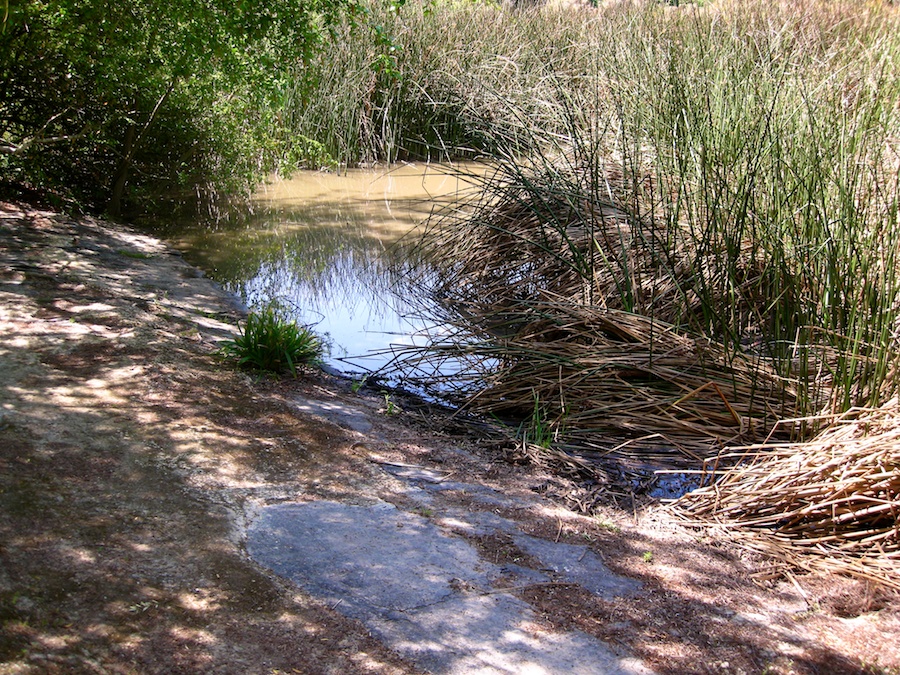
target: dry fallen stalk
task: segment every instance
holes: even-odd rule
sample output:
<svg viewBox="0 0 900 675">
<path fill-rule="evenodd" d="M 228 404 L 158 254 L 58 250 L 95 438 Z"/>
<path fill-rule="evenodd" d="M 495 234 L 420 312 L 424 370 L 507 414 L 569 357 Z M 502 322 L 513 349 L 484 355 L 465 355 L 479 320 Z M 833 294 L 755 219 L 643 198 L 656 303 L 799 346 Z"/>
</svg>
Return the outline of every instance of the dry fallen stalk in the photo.
<svg viewBox="0 0 900 675">
<path fill-rule="evenodd" d="M 896 400 L 876 410 L 855 410 L 840 417 L 813 441 L 792 445 L 755 446 L 736 467 L 721 473 L 715 483 L 691 492 L 670 505 L 674 512 L 693 522 L 726 528 L 748 546 L 790 564 L 812 570 L 827 570 L 873 580 L 900 590 L 900 408 Z"/>
</svg>

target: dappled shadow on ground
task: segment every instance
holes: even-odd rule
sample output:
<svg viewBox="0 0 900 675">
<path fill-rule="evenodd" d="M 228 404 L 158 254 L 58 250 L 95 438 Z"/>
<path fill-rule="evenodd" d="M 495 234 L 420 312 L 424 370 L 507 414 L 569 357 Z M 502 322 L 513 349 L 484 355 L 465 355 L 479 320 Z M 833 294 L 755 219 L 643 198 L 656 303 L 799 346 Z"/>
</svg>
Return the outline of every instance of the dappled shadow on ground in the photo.
<svg viewBox="0 0 900 675">
<path fill-rule="evenodd" d="M 617 509 L 607 509 L 601 516 L 585 517 L 558 508 L 534 511 L 524 519 L 526 532 L 544 539 L 584 546 L 598 556 L 611 571 L 642 581 L 642 590 L 612 598 L 588 591 L 574 583 L 539 583 L 514 589 L 519 597 L 532 605 L 549 628 L 582 631 L 639 656 L 660 673 L 881 673 L 899 665 L 895 641 L 900 623 L 895 607 L 896 597 L 886 590 L 860 592 L 853 580 L 830 577 L 826 580 L 809 576 L 798 579 L 804 590 L 786 580 L 754 584 L 750 575 L 765 563 L 724 542 L 720 544 L 691 534 L 661 514 L 634 517 Z M 535 566 L 529 555 L 502 537 L 481 538 L 475 543 L 489 562 Z M 838 618 L 828 609 L 835 601 L 844 604 L 848 593 L 867 601 L 854 605 L 855 618 Z M 523 521 L 523 513 L 493 509 L 494 513 Z M 466 496 L 459 495 L 460 503 L 471 503 Z"/>
<path fill-rule="evenodd" d="M 88 672 L 232 673 L 311 672 L 417 672 L 378 644 L 362 628 L 261 571 L 241 552 L 234 519 L 240 488 L 303 469 L 305 447 L 330 435 L 319 425 L 281 427 L 265 416 L 285 411 L 257 400 L 244 377 L 224 370 L 211 354 L 212 339 L 221 334 L 229 308 L 205 281 L 194 279 L 187 266 L 141 237 L 76 225 L 48 214 L 0 220 L 2 241 L 0 286 L 0 665 L 1 672 L 67 673 Z"/>
<path fill-rule="evenodd" d="M 747 580 L 736 576 L 743 566 L 735 560 L 721 560 L 718 569 L 707 545 L 680 542 L 677 551 L 659 553 L 659 540 L 631 532 L 625 537 L 618 537 L 604 552 L 611 569 L 626 567 L 634 575 L 637 560 L 648 568 L 670 566 L 669 570 L 650 569 L 639 577 L 646 584 L 641 594 L 607 601 L 574 586 L 540 587 L 524 591 L 522 596 L 542 610 L 546 619 L 556 626 L 579 629 L 604 640 L 626 646 L 651 663 L 658 673 L 861 673 L 868 672 L 860 660 L 843 654 L 816 640 L 801 628 L 806 606 L 798 602 L 795 594 L 753 589 Z M 556 607 L 567 607 L 565 615 L 557 611 Z M 629 560 L 632 564 L 618 565 L 619 560 Z"/>
<path fill-rule="evenodd" d="M 212 353 L 229 311 L 213 287 L 149 239 L 65 220 L 0 210 L 0 481 L 0 672 L 47 673 L 110 672 L 215 673 L 413 673 L 417 669 L 383 647 L 357 623 L 250 563 L 241 547 L 240 518 L 255 505 L 296 499 L 350 501 L 377 494 L 377 470 L 360 449 L 360 436 L 317 417 L 301 416 L 292 400 L 299 390 L 324 398 L 334 396 L 334 382 L 258 382 L 223 368 Z M 898 666 L 896 613 L 861 621 L 828 615 L 829 589 L 810 585 L 806 600 L 789 584 L 760 590 L 747 579 L 751 566 L 732 549 L 631 521 L 631 514 L 609 513 L 621 529 L 537 499 L 544 506 L 503 510 L 460 490 L 443 492 L 430 517 L 439 518 L 442 505 L 485 509 L 514 521 L 527 534 L 589 547 L 612 570 L 641 580 L 642 590 L 621 598 L 601 598 L 566 582 L 534 584 L 511 590 L 538 612 L 548 641 L 556 628 L 578 629 L 636 654 L 662 673 L 748 672 L 843 673 L 866 672 L 860 656 Z M 387 439 L 374 433 L 366 443 L 401 460 L 429 465 L 508 494 L 530 494 L 546 478 L 528 469 L 500 464 L 488 452 L 455 452 L 453 438 L 427 438 L 395 425 Z M 504 536 L 473 541 L 483 558 L 492 563 L 539 564 Z M 857 611 L 877 610 L 881 600 L 875 595 Z M 396 495 L 392 501 L 402 508 L 412 508 Z"/>
</svg>

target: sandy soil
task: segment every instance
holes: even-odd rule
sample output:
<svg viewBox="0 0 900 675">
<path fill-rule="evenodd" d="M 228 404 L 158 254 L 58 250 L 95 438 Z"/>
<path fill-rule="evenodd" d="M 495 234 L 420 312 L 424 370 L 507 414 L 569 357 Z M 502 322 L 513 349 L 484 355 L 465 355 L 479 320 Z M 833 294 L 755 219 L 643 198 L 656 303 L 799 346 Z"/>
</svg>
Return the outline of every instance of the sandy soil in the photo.
<svg viewBox="0 0 900 675">
<path fill-rule="evenodd" d="M 660 673 L 900 673 L 900 602 L 884 590 L 841 578 L 810 575 L 753 582 L 766 563 L 727 543 L 685 531 L 657 510 L 624 511 L 611 507 L 589 516 L 568 509 L 573 486 L 537 467 L 510 464 L 492 447 L 463 433 L 438 411 L 401 404 L 402 415 L 380 415 L 378 393 L 353 393 L 346 381 L 312 372 L 297 380 L 265 380 L 232 370 L 215 356 L 217 341 L 230 334 L 239 316 L 227 297 L 154 238 L 88 218 L 74 219 L 21 204 L 0 204 L 0 673 L 415 673 L 419 670 L 379 643 L 360 626 L 253 563 L 242 548 L 245 523 L 261 505 L 297 498 L 343 500 L 379 489 L 371 456 L 449 471 L 506 493 L 539 493 L 557 500 L 552 508 L 504 514 L 535 536 L 590 545 L 613 571 L 641 580 L 644 590 L 631 597 L 605 601 L 572 584 L 538 585 L 516 591 L 540 613 L 545 631 L 577 628 L 634 654 Z M 372 428 L 355 432 L 296 409 L 299 394 L 311 400 L 345 402 L 371 410 Z M 500 536 L 473 542 L 487 560 L 523 563 L 528 556 Z M 477 507 L 459 493 L 459 505 Z"/>
</svg>

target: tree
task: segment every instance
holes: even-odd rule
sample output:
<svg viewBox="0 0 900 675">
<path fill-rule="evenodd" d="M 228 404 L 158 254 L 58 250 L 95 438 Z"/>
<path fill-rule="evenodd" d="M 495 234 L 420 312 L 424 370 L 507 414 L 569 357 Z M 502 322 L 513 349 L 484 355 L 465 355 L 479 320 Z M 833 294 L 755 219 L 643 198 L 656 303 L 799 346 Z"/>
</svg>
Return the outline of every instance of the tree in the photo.
<svg viewBox="0 0 900 675">
<path fill-rule="evenodd" d="M 204 181 L 231 188 L 246 183 L 250 174 L 260 169 L 271 140 L 274 104 L 292 71 L 316 48 L 323 31 L 342 15 L 353 14 L 356 0 L 136 0 L 12 0 L 0 16 L 0 177 L 63 188 L 117 215 L 121 209 L 128 184 L 137 189 L 162 186 L 195 188 Z"/>
</svg>

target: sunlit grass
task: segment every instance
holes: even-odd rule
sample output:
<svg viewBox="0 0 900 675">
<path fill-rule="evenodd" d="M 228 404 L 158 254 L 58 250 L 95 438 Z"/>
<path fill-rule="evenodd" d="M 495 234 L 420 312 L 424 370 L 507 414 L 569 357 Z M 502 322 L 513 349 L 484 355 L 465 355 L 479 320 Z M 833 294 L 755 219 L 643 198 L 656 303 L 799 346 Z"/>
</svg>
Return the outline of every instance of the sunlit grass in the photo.
<svg viewBox="0 0 900 675">
<path fill-rule="evenodd" d="M 498 147 L 498 141 L 513 142 L 522 110 L 533 119 L 546 120 L 544 100 L 553 94 L 554 82 L 548 78 L 554 65 L 589 54 L 576 48 L 596 14 L 573 15 L 574 9 L 511 13 L 488 3 L 462 5 L 441 2 L 433 4 L 407 3 L 399 12 L 373 2 L 365 22 L 341 30 L 322 52 L 298 69 L 296 86 L 285 94 L 284 121 L 298 133 L 321 143 L 332 156 L 345 163 L 471 157 Z M 568 64 L 573 75 L 581 66 L 576 60 Z"/>
<path fill-rule="evenodd" d="M 311 330 L 288 319 L 276 304 L 270 304 L 263 308 L 250 312 L 240 330 L 240 335 L 225 343 L 222 350 L 224 356 L 235 361 L 240 367 L 275 374 L 291 374 L 296 376 L 299 367 L 318 363 L 325 351 L 325 347 L 321 339 Z"/>
</svg>

